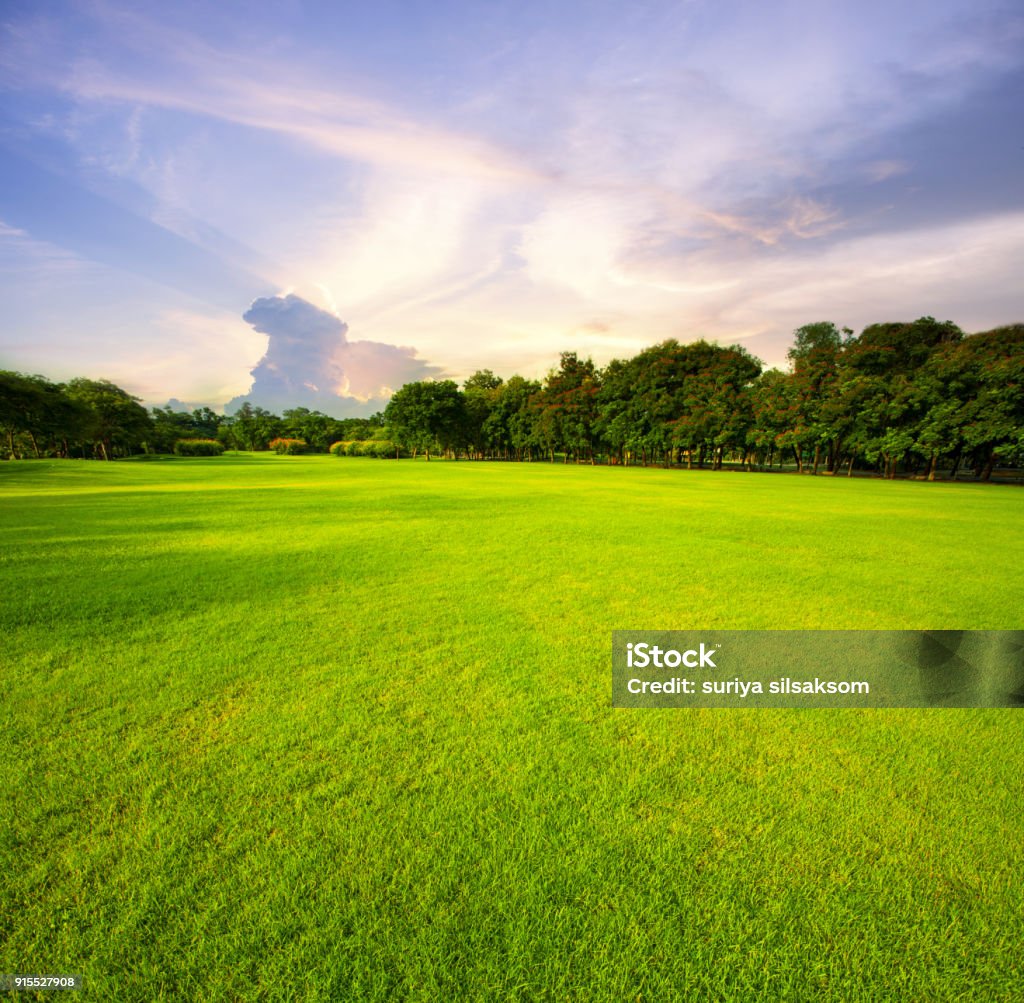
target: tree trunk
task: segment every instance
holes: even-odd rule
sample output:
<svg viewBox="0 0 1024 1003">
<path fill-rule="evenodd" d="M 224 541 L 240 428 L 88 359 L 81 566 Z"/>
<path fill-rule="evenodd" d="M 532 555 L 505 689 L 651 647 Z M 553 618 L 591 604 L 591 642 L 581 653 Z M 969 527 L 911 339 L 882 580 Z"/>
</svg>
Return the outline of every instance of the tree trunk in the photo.
<svg viewBox="0 0 1024 1003">
<path fill-rule="evenodd" d="M 848 464 L 847 477 L 852 477 L 852 468 L 854 460 L 854 456 L 851 454 Z"/>
<path fill-rule="evenodd" d="M 812 473 L 813 477 L 817 475 L 820 463 L 821 453 L 821 449 L 820 444 L 816 444 L 815 448 Z"/>
<path fill-rule="evenodd" d="M 931 457 L 927 477 L 927 481 L 934 481 L 936 476 L 936 471 L 938 454 L 937 451 L 933 451 Z"/>
<path fill-rule="evenodd" d="M 996 453 L 994 447 L 991 451 L 982 471 L 979 479 L 983 481 L 989 481 L 994 470 Z"/>
<path fill-rule="evenodd" d="M 796 445 L 790 448 L 792 448 L 797 465 L 797 472 L 801 475 L 803 472 L 803 465 L 801 452 L 797 449 Z"/>
</svg>

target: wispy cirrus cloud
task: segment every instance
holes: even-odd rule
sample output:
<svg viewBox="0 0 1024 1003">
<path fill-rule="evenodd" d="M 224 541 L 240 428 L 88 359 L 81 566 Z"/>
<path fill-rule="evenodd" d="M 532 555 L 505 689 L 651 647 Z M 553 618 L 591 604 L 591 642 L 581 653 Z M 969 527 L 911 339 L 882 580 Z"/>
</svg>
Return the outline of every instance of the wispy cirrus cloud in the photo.
<svg viewBox="0 0 1024 1003">
<path fill-rule="evenodd" d="M 114 235 L 124 250 L 96 249 L 95 234 L 59 228 L 43 204 L 7 222 L 97 263 L 152 280 L 164 268 L 176 293 L 219 285 L 236 307 L 212 300 L 208 316 L 227 327 L 252 299 L 284 286 L 384 345 L 409 345 L 455 372 L 506 365 L 542 372 L 563 346 L 606 358 L 665 336 L 760 339 L 783 354 L 799 297 L 805 317 L 829 316 L 857 295 L 906 314 L 937 312 L 968 279 L 979 296 L 956 295 L 965 324 L 990 315 L 983 299 L 998 292 L 980 267 L 960 267 L 953 253 L 931 254 L 912 236 L 1012 249 L 1020 198 L 1003 125 L 1024 76 L 1024 17 L 997 0 L 939 0 L 912 8 L 882 2 L 641 4 L 586 3 L 554 11 L 527 3 L 358 9 L 313 3 L 240 20 L 229 11 L 85 2 L 55 16 L 33 10 L 8 19 L 0 52 L 0 99 L 10 111 L 7 138 L 69 183 L 186 240 L 175 247 L 134 227 Z M 254 363 L 251 350 L 220 383 L 235 386 Z M 892 248 L 907 257 L 907 271 L 877 269 Z M 1012 314 L 1013 293 L 994 297 Z M 233 265 L 222 283 L 214 261 Z"/>
<path fill-rule="evenodd" d="M 308 81 L 309 73 L 279 56 L 258 52 L 249 54 L 208 43 L 197 33 L 172 28 L 134 11 L 97 4 L 97 18 L 126 57 L 118 61 L 83 54 L 66 62 L 40 54 L 65 43 L 52 37 L 58 29 L 40 18 L 33 29 L 11 36 L 1 63 L 24 80 L 56 88 L 79 103 L 121 103 L 137 116 L 140 108 L 164 109 L 262 130 L 306 144 L 330 154 L 385 166 L 414 166 L 417 171 L 451 173 L 497 182 L 545 181 L 545 174 L 506 149 L 471 135 L 427 124 L 386 103 L 345 88 L 316 86 Z"/>
</svg>

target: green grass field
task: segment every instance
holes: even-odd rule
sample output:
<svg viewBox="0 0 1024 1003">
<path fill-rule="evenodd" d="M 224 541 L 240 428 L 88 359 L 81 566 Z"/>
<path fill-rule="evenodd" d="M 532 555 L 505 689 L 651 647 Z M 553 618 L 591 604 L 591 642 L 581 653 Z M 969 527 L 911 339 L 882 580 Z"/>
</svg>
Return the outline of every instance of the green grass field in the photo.
<svg viewBox="0 0 1024 1003">
<path fill-rule="evenodd" d="M 244 454 L 215 459 L 139 463 L 29 462 L 0 464 L 0 678 L 4 791 L 0 832 L 0 972 L 83 973 L 82 1000 L 1020 1000 L 1024 935 L 1024 713 L 1010 710 L 614 710 L 609 703 L 612 629 L 1021 627 L 1024 598 L 1024 492 L 1008 487 L 529 464 L 402 462 Z"/>
</svg>

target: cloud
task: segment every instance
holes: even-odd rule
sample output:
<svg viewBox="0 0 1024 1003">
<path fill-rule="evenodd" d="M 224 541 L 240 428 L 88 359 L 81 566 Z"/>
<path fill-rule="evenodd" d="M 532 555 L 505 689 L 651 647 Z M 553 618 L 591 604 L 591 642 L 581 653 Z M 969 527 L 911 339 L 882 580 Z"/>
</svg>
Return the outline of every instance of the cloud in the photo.
<svg viewBox="0 0 1024 1003">
<path fill-rule="evenodd" d="M 585 18 L 536 20 L 523 5 L 459 9 L 455 32 L 439 9 L 396 49 L 389 22 L 324 16 L 303 5 L 241 25 L 232 15 L 89 0 L 71 18 L 33 14 L 0 26 L 0 101 L 10 104 L 12 151 L 24 160 L 17 185 L 1 185 L 0 272 L 26 316 L 16 337 L 30 345 L 46 298 L 48 326 L 89 359 L 119 338 L 133 378 L 188 400 L 249 400 L 277 409 L 302 404 L 328 411 L 371 410 L 404 382 L 434 372 L 407 344 L 460 378 L 483 366 L 541 376 L 565 347 L 608 359 L 670 336 L 766 339 L 781 359 L 793 327 L 822 315 L 847 323 L 934 312 L 970 326 L 1021 314 L 1020 286 L 1005 261 L 1019 260 L 1019 193 L 1012 170 L 1017 143 L 1005 134 L 1019 94 L 1023 19 L 1001 0 L 950 0 L 918 5 L 913 17 L 884 0 L 837 6 L 790 0 L 781 3 L 597 5 Z M 85 300 L 125 305 L 113 277 L 71 297 L 66 283 L 95 264 L 168 286 L 152 291 L 142 281 L 128 321 L 114 326 L 109 305 L 95 306 L 85 324 Z M 349 341 L 334 299 L 354 327 L 381 341 Z M 63 278 L 60 318 L 51 275 Z M 148 318 L 188 311 L 181 324 Z M 37 179 L 36 162 L 54 175 Z M 46 151 L 61 149 L 60 168 Z"/>
<path fill-rule="evenodd" d="M 267 285 L 266 280 L 219 252 L 185 238 L 138 213 L 91 191 L 86 187 L 4 147 L 0 165 L 0 207 L 7 222 L 5 235 L 16 237 L 28 232 L 34 240 L 50 243 L 81 258 L 129 272 L 223 307 L 237 301 L 243 296 Z"/>
<path fill-rule="evenodd" d="M 278 412 L 301 406 L 340 416 L 380 411 L 392 394 L 405 383 L 434 377 L 440 370 L 417 357 L 416 349 L 365 340 L 348 341 L 348 326 L 334 315 L 293 294 L 257 299 L 242 318 L 258 332 L 268 336 L 267 351 L 252 371 L 253 383 L 248 393 L 232 400 L 227 409 L 234 410 L 246 402 Z"/>
<path fill-rule="evenodd" d="M 720 301 L 714 323 L 721 329 L 769 336 L 767 354 L 777 354 L 795 328 L 813 318 L 825 317 L 858 330 L 872 322 L 909 319 L 926 314 L 953 319 L 969 332 L 996 327 L 1020 315 L 1015 269 L 1024 251 L 1024 212 L 908 231 L 898 235 L 871 235 L 846 241 L 811 256 L 749 263 L 734 297 Z"/>
<path fill-rule="evenodd" d="M 908 173 L 911 169 L 910 165 L 904 161 L 896 159 L 872 161 L 863 167 L 863 172 L 869 181 L 873 183 L 879 183 Z"/>
<path fill-rule="evenodd" d="M 544 181 L 546 177 L 511 150 L 477 136 L 424 121 L 382 100 L 358 93 L 359 85 L 346 78 L 343 85 L 311 83 L 307 64 L 295 59 L 291 65 L 256 45 L 216 45 L 197 33 L 133 10 L 100 5 L 90 8 L 87 23 L 106 42 L 107 58 L 96 58 L 89 49 L 73 43 L 67 30 L 42 16 L 1 33 L 0 69 L 23 81 L 58 89 L 80 105 L 113 104 L 131 109 L 125 167 L 140 159 L 139 121 L 144 109 L 163 109 L 259 130 L 340 158 L 386 167 L 401 167 L 501 184 Z"/>
</svg>

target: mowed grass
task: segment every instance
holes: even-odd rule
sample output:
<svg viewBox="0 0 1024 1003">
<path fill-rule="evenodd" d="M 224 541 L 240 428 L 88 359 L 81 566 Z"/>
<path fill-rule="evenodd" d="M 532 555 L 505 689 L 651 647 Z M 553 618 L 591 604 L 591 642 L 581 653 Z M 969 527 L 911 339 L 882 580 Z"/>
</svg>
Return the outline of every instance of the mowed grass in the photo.
<svg viewBox="0 0 1024 1003">
<path fill-rule="evenodd" d="M 4 777 L 0 834 L 0 972 L 83 973 L 83 1000 L 1019 1000 L 1024 936 L 1024 713 L 1011 710 L 614 710 L 609 703 L 612 629 L 773 628 L 1021 628 L 1024 605 L 1024 493 L 1014 488 L 683 471 L 237 455 L 219 459 L 138 463 L 0 463 L 0 752 Z"/>
</svg>

